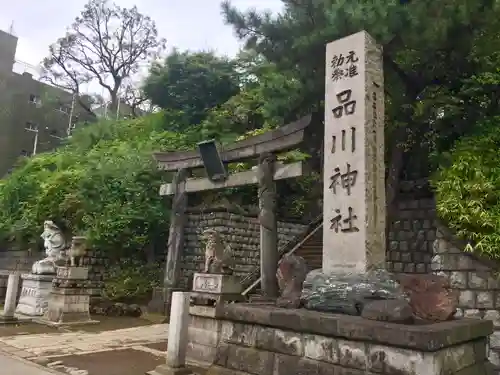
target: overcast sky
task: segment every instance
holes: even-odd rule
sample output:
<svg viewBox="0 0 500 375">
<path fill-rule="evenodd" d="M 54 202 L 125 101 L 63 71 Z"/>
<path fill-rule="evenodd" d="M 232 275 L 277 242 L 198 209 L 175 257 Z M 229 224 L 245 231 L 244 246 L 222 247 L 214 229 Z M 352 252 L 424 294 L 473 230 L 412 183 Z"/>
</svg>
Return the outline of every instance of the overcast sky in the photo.
<svg viewBox="0 0 500 375">
<path fill-rule="evenodd" d="M 167 39 L 168 48 L 175 47 L 192 50 L 213 49 L 222 54 L 234 55 L 238 51 L 239 45 L 230 26 L 224 25 L 220 10 L 220 0 L 116 0 L 117 4 L 124 7 L 137 6 L 140 12 L 149 16 L 155 20 L 161 36 Z M 38 65 L 47 54 L 49 45 L 65 34 L 66 29 L 83 8 L 87 0 L 0 0 L 9 4 L 3 6 L 0 15 L 0 28 L 8 32 L 13 24 L 14 33 L 19 39 L 16 58 L 33 65 Z M 256 8 L 260 10 L 268 9 L 274 11 L 279 11 L 282 4 L 280 0 L 232 0 L 233 4 L 241 9 Z"/>
</svg>

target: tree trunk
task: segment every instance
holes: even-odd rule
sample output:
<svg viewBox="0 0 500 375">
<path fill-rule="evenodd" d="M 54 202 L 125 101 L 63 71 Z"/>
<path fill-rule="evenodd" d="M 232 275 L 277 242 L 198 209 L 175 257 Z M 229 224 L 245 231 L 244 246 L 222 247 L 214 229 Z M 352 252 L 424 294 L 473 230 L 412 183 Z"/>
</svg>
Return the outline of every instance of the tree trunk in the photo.
<svg viewBox="0 0 500 375">
<path fill-rule="evenodd" d="M 111 98 L 111 101 L 108 112 L 111 114 L 110 118 L 118 118 L 118 102 L 119 98 L 118 97 L 117 92 L 111 92 L 110 94 Z"/>
</svg>

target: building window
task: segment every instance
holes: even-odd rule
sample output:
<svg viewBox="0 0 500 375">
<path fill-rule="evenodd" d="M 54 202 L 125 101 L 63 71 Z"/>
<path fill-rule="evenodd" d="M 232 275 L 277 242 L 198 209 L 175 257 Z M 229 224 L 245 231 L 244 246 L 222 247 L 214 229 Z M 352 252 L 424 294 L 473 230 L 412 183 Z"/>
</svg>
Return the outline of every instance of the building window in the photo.
<svg viewBox="0 0 500 375">
<path fill-rule="evenodd" d="M 41 98 L 39 96 L 32 94 L 30 94 L 29 101 L 30 103 L 34 104 L 38 107 L 40 107 L 42 104 Z"/>
<path fill-rule="evenodd" d="M 70 109 L 66 104 L 60 103 L 58 104 L 58 108 L 56 108 L 56 112 L 57 111 L 61 112 L 65 114 L 69 114 L 70 113 Z"/>
<path fill-rule="evenodd" d="M 37 131 L 38 129 L 38 125 L 30 121 L 29 120 L 26 124 L 26 129 L 28 130 Z"/>
</svg>

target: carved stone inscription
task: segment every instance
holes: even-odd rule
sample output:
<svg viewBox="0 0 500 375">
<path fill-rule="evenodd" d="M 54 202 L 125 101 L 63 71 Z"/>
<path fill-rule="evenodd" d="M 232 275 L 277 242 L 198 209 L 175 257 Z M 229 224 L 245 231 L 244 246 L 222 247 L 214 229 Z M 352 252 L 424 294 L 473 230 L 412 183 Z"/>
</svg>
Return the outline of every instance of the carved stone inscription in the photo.
<svg viewBox="0 0 500 375">
<path fill-rule="evenodd" d="M 331 177 L 330 189 L 332 189 L 333 193 L 336 194 L 336 188 L 339 184 L 343 188 L 348 196 L 352 195 L 351 194 L 352 188 L 355 184 L 358 172 L 355 170 L 351 170 L 351 164 L 347 163 L 346 171 L 342 173 L 339 167 L 335 168 L 334 173 Z"/>
<path fill-rule="evenodd" d="M 330 65 L 332 71 L 331 74 L 331 78 L 334 82 L 348 78 L 358 76 L 358 65 L 359 59 L 356 55 L 356 51 L 351 50 L 344 55 L 344 53 L 336 54 L 331 58 Z"/>
<path fill-rule="evenodd" d="M 381 243 L 381 236 L 385 236 L 385 213 L 381 215 L 381 210 L 385 208 L 385 201 L 380 190 L 385 188 L 379 183 L 384 181 L 383 148 L 383 117 L 384 119 L 382 56 L 381 50 L 367 33 L 363 31 L 331 43 L 327 45 L 326 68 L 324 178 L 324 208 L 323 269 L 327 271 L 341 271 L 346 269 L 362 272 L 372 266 L 383 266 L 385 259 L 385 239 Z"/>
<path fill-rule="evenodd" d="M 214 275 L 206 274 L 204 275 L 196 274 L 193 280 L 193 291 L 213 293 L 219 293 L 221 288 L 221 279 L 218 275 Z"/>
</svg>

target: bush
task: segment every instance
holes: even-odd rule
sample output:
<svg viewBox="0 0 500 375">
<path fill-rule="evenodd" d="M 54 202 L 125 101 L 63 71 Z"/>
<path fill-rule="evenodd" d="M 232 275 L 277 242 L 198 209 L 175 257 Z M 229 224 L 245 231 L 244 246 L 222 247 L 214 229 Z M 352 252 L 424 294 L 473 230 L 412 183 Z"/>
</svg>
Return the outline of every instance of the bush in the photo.
<svg viewBox="0 0 500 375">
<path fill-rule="evenodd" d="M 449 155 L 445 155 L 445 162 L 433 179 L 433 184 L 436 190 L 437 206 L 437 213 L 459 237 L 469 242 L 467 249 L 496 259 L 500 258 L 500 117 L 496 117 L 481 124 L 476 135 L 465 138 L 460 141 Z"/>
<path fill-rule="evenodd" d="M 71 234 L 86 235 L 92 247 L 102 249 L 112 260 L 127 257 L 145 258 L 141 253 L 148 244 L 152 243 L 168 229 L 169 207 L 158 194 L 163 174 L 157 169 L 152 157 L 152 152 L 160 150 L 175 150 L 189 148 L 191 144 L 187 137 L 181 134 L 163 131 L 164 119 L 161 113 L 133 120 L 114 122 L 105 121 L 91 125 L 76 132 L 67 145 L 55 151 L 24 160 L 13 173 L 0 183 L 0 234 L 10 242 L 15 242 L 22 247 L 32 247 L 38 242 L 44 219 L 51 219 L 60 224 Z"/>
<path fill-rule="evenodd" d="M 149 301 L 153 288 L 159 286 L 161 281 L 162 268 L 159 263 L 146 264 L 136 261 L 126 259 L 121 261 L 119 265 L 114 266 L 109 269 L 109 274 L 106 280 L 104 290 L 104 297 L 112 301 L 131 303 L 139 303 L 145 301 Z"/>
</svg>

